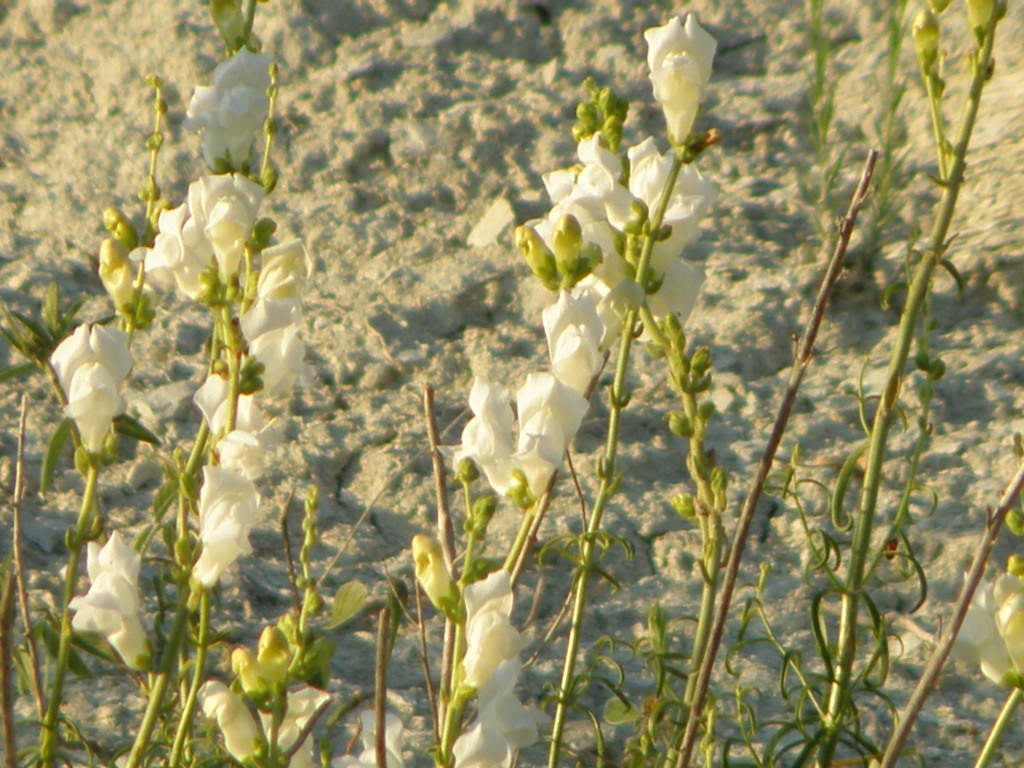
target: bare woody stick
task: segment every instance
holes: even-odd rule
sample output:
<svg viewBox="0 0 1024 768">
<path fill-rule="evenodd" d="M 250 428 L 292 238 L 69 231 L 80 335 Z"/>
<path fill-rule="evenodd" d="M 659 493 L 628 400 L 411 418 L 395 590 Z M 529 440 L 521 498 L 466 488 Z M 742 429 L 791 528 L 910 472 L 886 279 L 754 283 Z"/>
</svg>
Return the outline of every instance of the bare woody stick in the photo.
<svg viewBox="0 0 1024 768">
<path fill-rule="evenodd" d="M 675 768 L 684 768 L 689 765 L 706 702 L 710 679 L 724 631 L 749 531 L 758 502 L 783 436 L 804 374 L 814 356 L 814 342 L 821 326 L 832 291 L 843 270 L 843 263 L 857 217 L 869 193 L 871 181 L 879 153 L 872 149 L 868 154 L 862 174 L 839 229 L 838 238 L 819 288 L 810 319 L 797 349 L 788 385 L 749 494 L 740 513 L 724 572 L 721 590 L 706 652 L 701 660 L 692 704 L 682 738 L 676 745 Z"/>
</svg>

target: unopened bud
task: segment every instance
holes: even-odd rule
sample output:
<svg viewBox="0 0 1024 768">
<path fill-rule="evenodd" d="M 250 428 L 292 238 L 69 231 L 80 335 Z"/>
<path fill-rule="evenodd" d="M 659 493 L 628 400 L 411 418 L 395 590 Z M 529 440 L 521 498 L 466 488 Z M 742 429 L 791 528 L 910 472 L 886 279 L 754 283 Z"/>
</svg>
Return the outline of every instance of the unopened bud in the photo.
<svg viewBox="0 0 1024 768">
<path fill-rule="evenodd" d="M 993 14 L 994 6 L 993 0 L 967 0 L 968 21 L 971 29 L 986 29 Z"/>
<path fill-rule="evenodd" d="M 132 277 L 132 271 L 127 249 L 122 243 L 112 237 L 108 237 L 101 243 L 99 262 L 99 274 L 104 287 L 113 300 L 115 307 L 119 308 L 128 304 L 132 298 L 134 289 Z"/>
<path fill-rule="evenodd" d="M 275 626 L 267 626 L 262 633 L 259 640 L 257 657 L 265 679 L 272 684 L 279 685 L 287 681 L 288 668 L 291 660 L 291 652 L 289 646 L 288 639 L 283 631 Z"/>
<path fill-rule="evenodd" d="M 536 232 L 528 225 L 521 225 L 515 229 L 515 243 L 522 252 L 527 263 L 533 273 L 550 289 L 554 290 L 558 284 L 558 274 L 555 257 L 548 249 Z"/>
<path fill-rule="evenodd" d="M 923 7 L 915 16 L 912 27 L 912 32 L 915 50 L 920 66 L 924 72 L 931 72 L 935 67 L 937 60 L 940 35 L 940 31 L 937 17 L 932 11 Z"/>
<path fill-rule="evenodd" d="M 426 595 L 439 610 L 444 610 L 444 603 L 455 600 L 453 580 L 444 559 L 440 544 L 435 538 L 421 533 L 412 538 L 412 549 L 417 580 Z"/>
<path fill-rule="evenodd" d="M 129 251 L 136 247 L 138 240 L 136 229 L 128 217 L 119 209 L 115 207 L 109 207 L 103 211 L 103 219 L 105 228 Z"/>
<path fill-rule="evenodd" d="M 929 5 L 934 13 L 939 14 L 943 13 L 950 4 L 951 0 L 929 0 Z"/>
<path fill-rule="evenodd" d="M 1018 577 L 1024 577 L 1024 557 L 1014 554 L 1009 557 L 1007 565 L 1007 571 L 1012 574 Z"/>
<path fill-rule="evenodd" d="M 238 647 L 232 651 L 230 659 L 232 671 L 238 678 L 243 690 L 251 699 L 262 699 L 268 692 L 268 682 L 262 673 L 262 668 L 254 654 L 248 649 L 244 647 Z"/>
<path fill-rule="evenodd" d="M 242 41 L 245 27 L 240 0 L 211 0 L 210 4 L 212 17 L 222 38 L 229 46 L 234 47 Z"/>
<path fill-rule="evenodd" d="M 555 261 L 558 272 L 563 275 L 571 275 L 575 273 L 583 244 L 582 233 L 582 228 L 577 218 L 567 213 L 561 217 L 556 224 L 553 234 L 553 246 Z"/>
</svg>

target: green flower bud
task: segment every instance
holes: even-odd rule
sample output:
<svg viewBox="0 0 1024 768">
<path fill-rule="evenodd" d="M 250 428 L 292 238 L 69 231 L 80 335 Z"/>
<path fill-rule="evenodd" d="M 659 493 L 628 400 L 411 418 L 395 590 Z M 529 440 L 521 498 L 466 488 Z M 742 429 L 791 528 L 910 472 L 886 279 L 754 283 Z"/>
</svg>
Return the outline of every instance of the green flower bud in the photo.
<svg viewBox="0 0 1024 768">
<path fill-rule="evenodd" d="M 912 33 L 916 55 L 923 72 L 931 72 L 937 64 L 940 35 L 938 19 L 932 11 L 923 7 L 915 16 L 912 27 Z"/>
<path fill-rule="evenodd" d="M 583 244 L 581 225 L 575 217 L 567 214 L 562 216 L 556 224 L 553 234 L 554 257 L 557 270 L 561 275 L 571 275 L 575 273 Z"/>
<path fill-rule="evenodd" d="M 696 508 L 692 494 L 677 494 L 671 498 L 671 505 L 676 512 L 684 519 L 690 521 L 696 521 L 697 517 Z"/>
<path fill-rule="evenodd" d="M 967 5 L 968 19 L 971 29 L 985 29 L 987 26 L 993 14 L 994 8 L 994 4 L 993 0 L 967 0 Z"/>
<path fill-rule="evenodd" d="M 291 661 L 291 652 L 287 636 L 281 629 L 275 626 L 267 626 L 262 633 L 259 640 L 257 657 L 264 677 L 272 685 L 282 685 L 287 681 L 289 665 Z"/>
<path fill-rule="evenodd" d="M 943 13 L 950 4 L 951 0 L 929 0 L 929 5 L 934 13 L 939 14 Z"/>
<path fill-rule="evenodd" d="M 515 244 L 523 253 L 525 259 L 532 272 L 551 290 L 557 289 L 559 280 L 555 257 L 549 250 L 533 229 L 525 225 L 521 225 L 515 229 Z"/>
<path fill-rule="evenodd" d="M 668 414 L 668 419 L 670 431 L 677 436 L 683 438 L 690 438 L 693 434 L 693 426 L 689 418 L 682 411 L 674 411 Z"/>
<path fill-rule="evenodd" d="M 244 17 L 242 13 L 241 0 L 211 0 L 210 5 L 212 18 L 222 38 L 228 46 L 234 49 L 239 47 L 243 40 L 244 30 Z"/>
<path fill-rule="evenodd" d="M 136 229 L 128 217 L 119 209 L 115 207 L 109 207 L 103 211 L 103 219 L 105 228 L 129 251 L 135 248 L 138 244 L 138 237 Z"/>
<path fill-rule="evenodd" d="M 1019 577 L 1024 577 L 1024 558 L 1020 555 L 1014 554 L 1009 557 L 1007 564 L 1007 571 L 1012 574 Z"/>
</svg>

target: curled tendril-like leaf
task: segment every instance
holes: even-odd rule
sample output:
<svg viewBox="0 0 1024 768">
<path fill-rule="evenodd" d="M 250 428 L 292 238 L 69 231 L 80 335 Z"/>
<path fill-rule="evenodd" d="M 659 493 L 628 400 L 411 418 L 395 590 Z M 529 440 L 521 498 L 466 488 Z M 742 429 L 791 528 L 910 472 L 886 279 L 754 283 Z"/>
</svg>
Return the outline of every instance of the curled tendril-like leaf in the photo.
<svg viewBox="0 0 1024 768">
<path fill-rule="evenodd" d="M 852 513 L 844 514 L 844 504 L 849 485 L 854 473 L 858 469 L 860 460 L 868 446 L 868 441 L 862 441 L 849 455 L 843 465 L 836 479 L 829 503 L 830 516 L 834 527 L 839 531 L 845 532 L 852 529 L 854 518 Z"/>
</svg>

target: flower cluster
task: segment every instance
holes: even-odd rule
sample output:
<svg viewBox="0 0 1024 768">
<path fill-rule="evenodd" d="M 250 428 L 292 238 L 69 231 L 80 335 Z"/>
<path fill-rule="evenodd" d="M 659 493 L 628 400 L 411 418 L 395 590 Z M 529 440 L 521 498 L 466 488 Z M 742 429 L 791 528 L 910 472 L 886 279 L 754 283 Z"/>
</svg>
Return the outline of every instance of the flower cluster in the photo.
<svg viewBox="0 0 1024 768">
<path fill-rule="evenodd" d="M 72 625 L 76 631 L 100 633 L 130 667 L 141 670 L 147 667 L 150 655 L 149 643 L 139 615 L 141 603 L 138 587 L 140 557 L 115 531 L 102 548 L 95 542 L 89 542 L 87 550 L 87 569 L 91 585 L 86 595 L 73 598 L 68 607 L 75 612 Z"/>
<path fill-rule="evenodd" d="M 74 420 L 85 448 L 95 454 L 102 450 L 115 416 L 124 412 L 125 404 L 120 394 L 125 380 L 133 364 L 132 356 L 128 349 L 126 335 L 118 329 L 95 325 L 82 325 L 56 348 L 49 360 L 67 397 L 65 413 Z"/>
<path fill-rule="evenodd" d="M 1024 577 L 1006 572 L 994 582 L 978 588 L 955 643 L 954 650 L 959 658 L 978 664 L 986 677 L 999 684 L 1024 685 Z"/>
<path fill-rule="evenodd" d="M 465 589 L 466 621 L 466 650 L 462 663 L 465 684 L 477 689 L 479 708 L 476 723 L 456 740 L 453 749 L 456 768 L 472 768 L 486 766 L 510 766 L 515 750 L 528 746 L 537 740 L 540 715 L 520 702 L 514 692 L 520 668 L 518 656 L 525 642 L 510 620 L 513 603 L 510 575 L 506 570 L 497 570 L 483 580 L 470 585 Z"/>
</svg>

